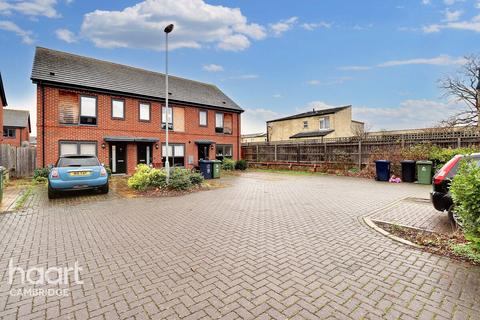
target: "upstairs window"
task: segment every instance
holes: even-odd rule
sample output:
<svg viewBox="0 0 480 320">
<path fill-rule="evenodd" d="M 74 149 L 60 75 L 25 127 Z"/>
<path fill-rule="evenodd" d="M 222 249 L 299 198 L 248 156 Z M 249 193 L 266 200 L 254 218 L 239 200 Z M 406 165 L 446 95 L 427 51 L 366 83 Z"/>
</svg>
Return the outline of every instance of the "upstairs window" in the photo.
<svg viewBox="0 0 480 320">
<path fill-rule="evenodd" d="M 330 118 L 328 117 L 323 117 L 321 118 L 320 119 L 320 130 L 325 129 L 330 129 Z"/>
<path fill-rule="evenodd" d="M 173 130 L 173 111 L 172 107 L 169 107 L 168 110 L 168 128 L 169 130 Z M 167 113 L 166 107 L 162 107 L 162 129 L 166 129 Z"/>
<path fill-rule="evenodd" d="M 16 129 L 12 128 L 8 128 L 4 127 L 3 130 L 3 137 L 8 138 L 15 138 L 16 136 Z"/>
<path fill-rule="evenodd" d="M 215 120 L 215 132 L 218 133 L 223 133 L 224 131 L 224 114 L 222 113 L 216 113 Z"/>
<path fill-rule="evenodd" d="M 112 99 L 112 118 L 115 119 L 124 119 L 125 109 L 125 101 L 120 99 Z"/>
<path fill-rule="evenodd" d="M 303 127 L 304 129 L 308 129 L 308 121 L 303 121 Z"/>
<path fill-rule="evenodd" d="M 199 113 L 199 125 L 205 127 L 208 125 L 208 112 L 205 110 L 200 110 Z"/>
<path fill-rule="evenodd" d="M 80 124 L 87 125 L 97 125 L 97 98 L 95 97 L 85 96 L 81 96 L 80 103 Z"/>
<path fill-rule="evenodd" d="M 140 103 L 139 106 L 139 120 L 142 121 L 150 121 L 151 109 L 150 110 L 151 106 L 149 103 Z"/>
</svg>

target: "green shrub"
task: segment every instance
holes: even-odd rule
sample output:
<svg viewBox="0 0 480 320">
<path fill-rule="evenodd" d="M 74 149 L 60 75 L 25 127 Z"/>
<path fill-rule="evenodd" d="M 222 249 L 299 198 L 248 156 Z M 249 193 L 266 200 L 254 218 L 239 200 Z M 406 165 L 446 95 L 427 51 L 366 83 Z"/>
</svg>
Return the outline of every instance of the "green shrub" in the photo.
<svg viewBox="0 0 480 320">
<path fill-rule="evenodd" d="M 242 171 L 247 169 L 248 168 L 248 164 L 247 161 L 242 159 L 243 160 L 239 160 L 236 162 L 235 169 L 239 170 L 243 170 Z"/>
<path fill-rule="evenodd" d="M 50 169 L 47 167 L 43 168 L 38 168 L 34 170 L 33 178 L 34 180 L 38 177 L 48 178 L 49 172 L 50 174 Z"/>
<path fill-rule="evenodd" d="M 477 263 L 480 263 L 480 251 L 476 250 L 469 244 L 456 244 L 451 246 L 453 250 L 457 255 L 465 257 Z"/>
<path fill-rule="evenodd" d="M 473 161 L 469 160 L 462 160 L 462 162 L 456 176 L 454 178 L 451 185 L 451 191 L 455 206 L 455 210 L 461 219 L 465 233 L 465 238 L 471 242 L 471 244 L 476 251 L 480 253 L 480 166 Z"/>
<path fill-rule="evenodd" d="M 188 170 L 184 169 L 175 169 L 172 173 L 170 177 L 170 181 L 169 182 L 168 187 L 175 190 L 187 190 L 191 188 L 192 187 L 192 183 L 190 179 L 190 173 Z"/>
<path fill-rule="evenodd" d="M 401 155 L 403 159 L 408 160 L 425 160 L 430 158 L 430 155 L 432 151 L 432 145 L 428 144 L 420 144 L 408 147 L 401 150 Z"/>
<path fill-rule="evenodd" d="M 195 185 L 200 185 L 204 180 L 204 179 L 203 175 L 199 172 L 191 172 L 189 176 L 189 178 L 192 184 Z"/>
<path fill-rule="evenodd" d="M 151 169 L 149 173 L 149 182 L 148 180 L 149 186 L 150 186 L 158 188 L 163 188 L 167 186 L 166 179 L 166 174 L 165 170 L 161 169 Z"/>
<path fill-rule="evenodd" d="M 129 178 L 127 183 L 129 188 L 132 188 L 138 190 L 144 190 L 150 186 L 150 179 L 149 179 L 151 168 L 148 166 L 144 164 L 139 164 L 136 168 L 136 170 L 134 174 Z"/>
<path fill-rule="evenodd" d="M 48 178 L 42 176 L 38 176 L 34 178 L 33 179 L 34 184 L 46 184 L 48 180 Z"/>
<path fill-rule="evenodd" d="M 222 169 L 228 171 L 230 171 L 235 170 L 235 166 L 236 164 L 235 160 L 226 158 L 222 160 Z"/>
<path fill-rule="evenodd" d="M 456 155 L 461 154 L 467 155 L 476 152 L 476 150 L 471 148 L 454 148 L 456 149 L 448 148 L 441 148 L 435 146 L 431 148 L 428 159 L 433 162 L 434 166 L 439 169 L 440 168 L 447 162 Z"/>
</svg>

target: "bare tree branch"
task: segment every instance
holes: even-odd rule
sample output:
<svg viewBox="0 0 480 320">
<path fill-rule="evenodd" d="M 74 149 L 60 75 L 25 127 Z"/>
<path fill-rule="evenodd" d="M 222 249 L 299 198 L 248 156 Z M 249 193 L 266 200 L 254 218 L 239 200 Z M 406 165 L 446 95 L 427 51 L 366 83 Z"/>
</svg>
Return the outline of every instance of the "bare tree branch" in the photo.
<svg viewBox="0 0 480 320">
<path fill-rule="evenodd" d="M 439 85 L 443 92 L 443 96 L 465 104 L 465 110 L 462 111 L 450 118 L 441 122 L 441 125 L 449 127 L 460 126 L 477 126 L 478 130 L 480 130 L 480 109 L 479 96 L 480 94 L 478 89 L 480 80 L 480 55 L 465 56 L 466 62 L 455 75 L 447 76 L 439 81 Z"/>
</svg>

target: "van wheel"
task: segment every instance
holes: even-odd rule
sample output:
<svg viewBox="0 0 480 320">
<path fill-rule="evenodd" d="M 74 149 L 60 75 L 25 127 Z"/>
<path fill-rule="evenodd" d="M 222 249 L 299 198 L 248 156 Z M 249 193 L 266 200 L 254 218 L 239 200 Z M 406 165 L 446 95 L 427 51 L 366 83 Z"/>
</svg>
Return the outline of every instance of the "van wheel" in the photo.
<svg viewBox="0 0 480 320">
<path fill-rule="evenodd" d="M 455 206 L 452 204 L 448 210 L 448 216 L 450 221 L 455 228 L 457 228 L 461 229 L 463 224 L 462 223 L 461 219 L 455 211 Z"/>
<path fill-rule="evenodd" d="M 49 185 L 48 188 L 48 197 L 49 199 L 53 199 L 57 198 L 57 194 Z"/>
</svg>

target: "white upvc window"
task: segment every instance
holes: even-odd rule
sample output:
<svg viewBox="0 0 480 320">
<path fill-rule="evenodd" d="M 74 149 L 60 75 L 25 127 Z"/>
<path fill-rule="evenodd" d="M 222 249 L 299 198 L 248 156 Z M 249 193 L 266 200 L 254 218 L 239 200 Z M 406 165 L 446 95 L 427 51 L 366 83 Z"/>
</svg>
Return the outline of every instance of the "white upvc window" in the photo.
<svg viewBox="0 0 480 320">
<path fill-rule="evenodd" d="M 97 99 L 96 97 L 86 96 L 81 96 L 80 103 L 80 124 L 91 125 L 96 125 L 97 123 Z"/>
<path fill-rule="evenodd" d="M 168 110 L 168 120 L 169 130 L 173 130 L 173 111 L 172 107 L 169 107 Z M 167 115 L 166 107 L 162 107 L 162 129 L 165 129 L 166 127 Z"/>
<path fill-rule="evenodd" d="M 112 118 L 115 119 L 124 119 L 125 113 L 125 101 L 120 99 L 112 99 Z"/>
<path fill-rule="evenodd" d="M 139 117 L 140 121 L 150 121 L 151 109 L 150 110 L 151 106 L 149 103 L 140 103 L 139 106 Z"/>
<path fill-rule="evenodd" d="M 207 115 L 208 117 L 208 112 L 205 110 L 200 110 L 199 113 L 199 125 L 202 126 L 207 126 L 208 124 Z"/>
<path fill-rule="evenodd" d="M 320 119 L 320 130 L 325 129 L 330 129 L 330 118 L 328 117 L 323 117 L 321 118 Z"/>
</svg>

